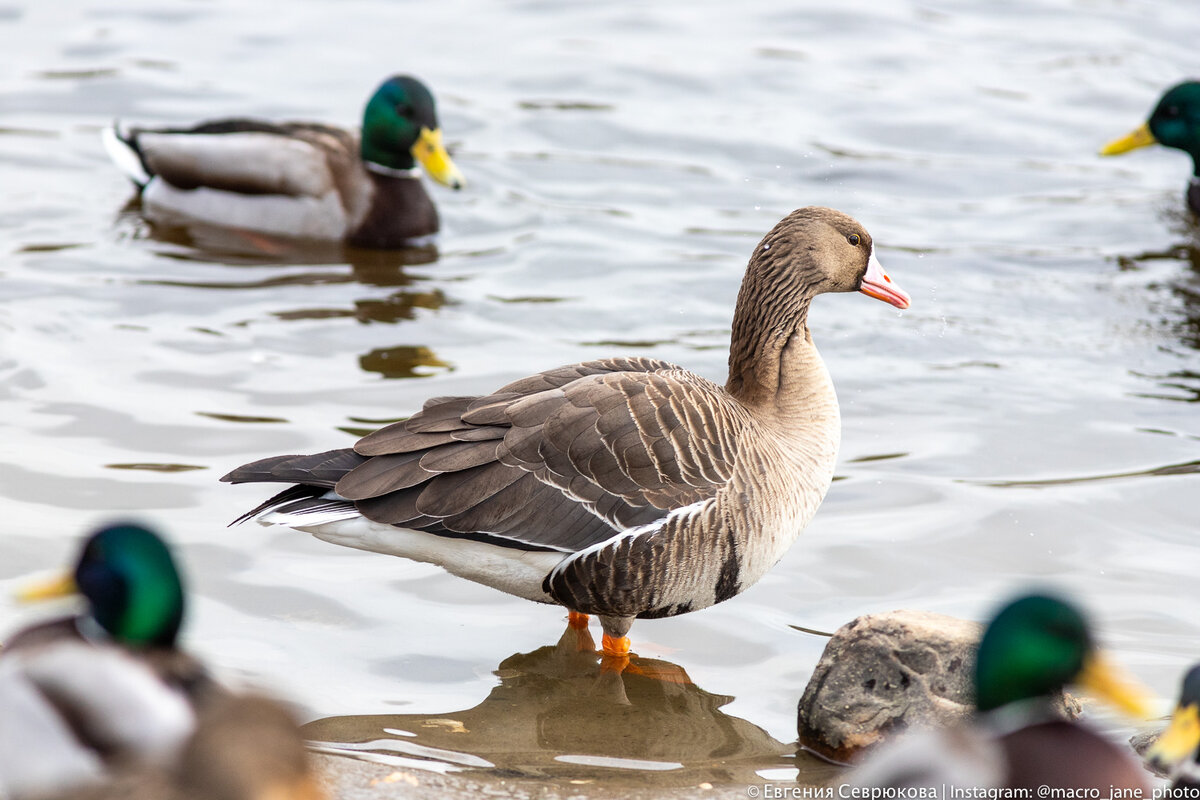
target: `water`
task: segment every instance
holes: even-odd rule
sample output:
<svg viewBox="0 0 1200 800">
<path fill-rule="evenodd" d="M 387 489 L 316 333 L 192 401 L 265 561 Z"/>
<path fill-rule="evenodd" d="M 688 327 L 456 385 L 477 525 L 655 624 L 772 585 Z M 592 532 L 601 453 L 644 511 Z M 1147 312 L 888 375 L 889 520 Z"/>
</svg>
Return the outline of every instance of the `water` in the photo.
<svg viewBox="0 0 1200 800">
<path fill-rule="evenodd" d="M 1200 16 L 1188 3 L 1031 0 L 1007 3 L 698 3 L 320 3 L 161 2 L 60 0 L 0 4 L 0 396 L 2 403 L 0 586 L 70 558 L 79 532 L 114 515 L 138 514 L 167 528 L 185 557 L 193 596 L 186 642 L 228 678 L 274 687 L 347 741 L 374 740 L 385 727 L 423 747 L 446 750 L 450 721 L 502 694 L 533 719 L 570 719 L 570 688 L 536 713 L 505 683 L 532 674 L 562 630 L 561 614 L 455 580 L 428 566 L 339 548 L 291 532 L 225 524 L 264 496 L 263 488 L 216 483 L 230 467 L 266 455 L 347 446 L 357 434 L 413 412 L 427 396 L 480 393 L 547 366 L 620 353 L 667 358 L 721 382 L 733 301 L 750 247 L 785 213 L 802 204 L 833 205 L 861 219 L 875 237 L 882 263 L 914 299 L 904 314 L 857 295 L 820 298 L 811 322 L 840 394 L 845 428 L 837 483 L 801 542 L 754 590 L 706 612 L 634 627 L 636 651 L 686 670 L 695 691 L 642 709 L 670 731 L 730 729 L 742 769 L 779 777 L 779 752 L 795 739 L 795 704 L 825 642 L 792 626 L 831 630 L 860 614 L 909 606 L 979 619 L 1016 586 L 1048 582 L 1078 594 L 1100 621 L 1104 643 L 1165 697 L 1195 655 L 1200 603 L 1194 589 L 1200 382 L 1200 249 L 1182 203 L 1187 158 L 1161 149 L 1101 160 L 1095 149 L 1141 122 L 1162 89 L 1192 71 Z M 433 187 L 445 225 L 438 253 L 382 254 L 260 246 L 236 234 L 151 230 L 101 149 L 96 132 L 111 119 L 182 124 L 220 113 L 355 122 L 365 97 L 385 74 L 419 73 L 438 95 L 444 130 L 470 185 L 460 194 Z M 671 775 L 681 781 L 714 780 L 723 749 L 615 747 L 614 730 L 646 726 L 627 718 L 508 755 L 472 738 L 467 755 L 534 774 Z M 0 600 L 6 630 L 31 617 Z M 575 687 L 576 674 L 538 680 Z"/>
</svg>

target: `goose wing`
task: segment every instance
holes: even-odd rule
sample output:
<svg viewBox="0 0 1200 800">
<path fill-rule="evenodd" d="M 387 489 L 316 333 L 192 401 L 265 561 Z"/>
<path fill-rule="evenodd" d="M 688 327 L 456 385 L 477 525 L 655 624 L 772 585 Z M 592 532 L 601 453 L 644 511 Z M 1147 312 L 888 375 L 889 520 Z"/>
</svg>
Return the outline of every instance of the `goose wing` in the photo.
<svg viewBox="0 0 1200 800">
<path fill-rule="evenodd" d="M 234 482 L 274 480 L 329 487 L 372 521 L 444 535 L 475 538 L 514 547 L 574 552 L 614 537 L 618 532 L 659 520 L 673 509 L 711 497 L 730 479 L 741 430 L 750 423 L 748 413 L 715 384 L 663 361 L 648 359 L 608 359 L 563 367 L 514 382 L 485 397 L 434 398 L 421 413 L 362 438 L 350 452 L 270 459 L 240 468 L 225 478 Z M 303 505 L 304 499 L 283 492 L 279 500 Z"/>
<path fill-rule="evenodd" d="M 593 362 L 553 370 L 513 383 L 488 396 L 432 401 L 422 413 L 361 439 L 354 451 L 370 459 L 337 481 L 336 493 L 354 500 L 368 518 L 395 524 L 414 521 L 413 513 L 435 518 L 451 530 L 493 533 L 535 545 L 573 551 L 604 540 L 622 530 L 659 519 L 672 509 L 710 497 L 730 478 L 740 430 L 748 416 L 717 385 L 661 361 L 624 359 Z"/>
</svg>

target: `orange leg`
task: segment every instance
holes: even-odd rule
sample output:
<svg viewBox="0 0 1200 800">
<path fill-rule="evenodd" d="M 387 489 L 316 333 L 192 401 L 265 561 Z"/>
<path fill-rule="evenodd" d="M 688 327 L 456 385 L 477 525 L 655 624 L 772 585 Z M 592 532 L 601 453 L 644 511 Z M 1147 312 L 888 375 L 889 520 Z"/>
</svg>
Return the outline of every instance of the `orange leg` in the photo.
<svg viewBox="0 0 1200 800">
<path fill-rule="evenodd" d="M 573 628 L 588 628 L 589 616 L 586 614 L 580 613 L 573 610 L 568 610 L 568 625 Z"/>
<path fill-rule="evenodd" d="M 626 636 L 614 637 L 605 632 L 602 638 L 602 653 L 607 656 L 622 657 L 628 657 L 631 649 L 631 643 L 629 637 Z"/>
</svg>

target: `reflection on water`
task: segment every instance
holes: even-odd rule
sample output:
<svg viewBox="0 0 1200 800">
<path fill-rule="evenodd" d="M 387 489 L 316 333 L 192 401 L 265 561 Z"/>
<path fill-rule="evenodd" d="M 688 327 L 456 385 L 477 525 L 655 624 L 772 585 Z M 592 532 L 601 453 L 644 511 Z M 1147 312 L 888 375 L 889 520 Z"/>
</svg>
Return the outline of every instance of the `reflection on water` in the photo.
<svg viewBox="0 0 1200 800">
<path fill-rule="evenodd" d="M 1015 487 L 1026 488 L 1047 487 L 1124 479 L 1134 477 L 1155 477 L 1185 475 L 1200 473 L 1200 459 L 1143 470 L 1095 475 L 1035 480 L 968 481 L 964 480 L 960 482 L 992 487 L 1011 488 Z"/>
<path fill-rule="evenodd" d="M 1200 350 L 1200 243 L 1194 238 L 1166 249 L 1118 257 L 1118 263 L 1123 270 L 1137 269 L 1144 262 L 1165 261 L 1182 262 L 1188 270 L 1168 280 L 1165 286 L 1151 288 L 1166 288 L 1182 308 L 1182 317 L 1168 321 L 1176 332 L 1182 344 L 1192 349 Z"/>
<path fill-rule="evenodd" d="M 405 272 L 405 267 L 434 263 L 440 257 L 436 245 L 431 243 L 394 250 L 359 249 L 336 242 L 297 240 L 254 232 L 210 226 L 196 223 L 166 225 L 147 221 L 139 215 L 140 200 L 133 200 L 121 211 L 121 223 L 138 225 L 142 236 L 170 246 L 170 250 L 159 254 L 166 258 L 239 267 L 318 266 L 349 265 L 350 271 L 331 269 L 259 275 L 247 280 L 182 280 L 160 279 L 138 281 L 143 285 L 216 290 L 260 290 L 288 286 L 314 286 L 355 283 L 367 287 L 410 287 L 422 280 Z M 391 324 L 414 319 L 418 309 L 437 310 L 449 302 L 441 289 L 418 290 L 402 288 L 383 297 L 355 299 L 352 307 L 306 307 L 270 312 L 273 317 L 286 321 L 319 320 L 346 318 L 365 323 Z M 374 349 L 358 357 L 361 369 L 391 379 L 428 377 L 454 368 L 425 345 L 400 345 Z"/>
<path fill-rule="evenodd" d="M 142 462 L 134 463 L 112 463 L 103 465 L 108 469 L 143 471 L 169 473 L 208 469 L 202 465 L 195 465 L 168 463 Z"/>
<path fill-rule="evenodd" d="M 1157 399 L 1190 403 L 1200 402 L 1200 372 L 1182 370 L 1170 372 L 1160 376 L 1151 376 L 1166 392 L 1139 392 L 1136 396 L 1152 399 Z"/>
<path fill-rule="evenodd" d="M 360 357 L 359 364 L 364 371 L 378 373 L 388 379 L 429 377 L 443 371 L 453 371 L 453 365 L 439 358 L 430 348 L 420 345 L 404 345 L 375 349 Z"/>
<path fill-rule="evenodd" d="M 276 312 L 274 316 L 286 320 L 315 319 L 326 319 L 342 317 L 354 318 L 361 322 L 395 323 L 399 321 L 413 319 L 417 308 L 432 310 L 442 307 L 446 302 L 445 295 L 439 290 L 424 292 L 398 291 L 382 299 L 355 300 L 354 309 L 315 308 Z"/>
<path fill-rule="evenodd" d="M 693 684 L 682 667 L 662 660 L 634 657 L 623 673 L 603 668 L 589 634 L 568 628 L 557 644 L 504 659 L 495 670 L 500 682 L 476 707 L 431 714 L 390 714 L 330 717 L 307 724 L 303 733 L 323 750 L 413 766 L 488 769 L 511 775 L 572 779 L 629 776 L 662 785 L 680 785 L 708 781 L 753 783 L 759 770 L 798 769 L 804 782 L 820 782 L 837 774 L 835 768 L 805 756 L 794 757 L 795 745 L 780 743 L 755 724 L 720 711 L 734 698 L 707 692 Z"/>
<path fill-rule="evenodd" d="M 158 253 L 165 258 L 246 266 L 325 264 L 348 264 L 353 268 L 356 280 L 368 285 L 395 286 L 390 273 L 405 266 L 428 264 L 437 260 L 439 255 L 435 237 L 413 246 L 391 250 L 362 249 L 336 242 L 283 237 L 253 231 L 220 227 L 187 220 L 151 222 L 141 215 L 141 197 L 134 197 L 117 214 L 116 227 L 130 231 L 133 238 L 148 239 L 170 247 Z"/>
<path fill-rule="evenodd" d="M 1177 281 L 1173 281 L 1170 286 L 1171 292 L 1184 309 L 1183 318 L 1176 324 L 1182 343 L 1194 350 L 1200 350 L 1200 246 L 1193 240 L 1187 244 L 1175 248 L 1176 256 L 1180 260 L 1186 260 L 1191 270 Z M 1200 393 L 1200 382 L 1196 382 L 1195 374 L 1188 374 L 1193 383 L 1191 391 Z"/>
<path fill-rule="evenodd" d="M 1191 350 L 1200 350 L 1200 231 L 1190 225 L 1189 238 L 1165 249 L 1118 257 L 1118 263 L 1122 270 L 1137 270 L 1149 262 L 1175 262 L 1186 266 L 1177 274 L 1171 275 L 1160 285 L 1151 285 L 1153 289 L 1165 290 L 1179 310 L 1163 320 L 1182 345 Z M 1162 375 L 1142 375 L 1157 382 L 1164 392 L 1139 392 L 1136 396 L 1148 398 L 1193 403 L 1200 402 L 1200 373 L 1189 369 L 1171 371 Z"/>
</svg>

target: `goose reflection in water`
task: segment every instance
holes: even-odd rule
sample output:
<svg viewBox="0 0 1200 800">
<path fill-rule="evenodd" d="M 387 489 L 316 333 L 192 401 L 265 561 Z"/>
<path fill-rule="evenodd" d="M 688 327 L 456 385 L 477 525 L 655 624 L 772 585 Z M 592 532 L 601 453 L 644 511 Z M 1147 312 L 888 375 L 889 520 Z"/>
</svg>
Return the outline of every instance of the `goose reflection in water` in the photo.
<svg viewBox="0 0 1200 800">
<path fill-rule="evenodd" d="M 662 660 L 633 656 L 624 672 L 604 668 L 588 633 L 569 627 L 557 644 L 507 658 L 495 669 L 500 683 L 474 708 L 437 714 L 390 714 L 332 717 L 309 722 L 302 732 L 319 751 L 360 757 L 406 767 L 483 769 L 511 775 L 575 780 L 623 775 L 651 785 L 694 785 L 698 782 L 749 784 L 762 781 L 759 770 L 799 769 L 799 780 L 809 785 L 834 780 L 837 768 L 795 753 L 795 745 L 782 743 L 754 724 L 720 710 L 735 698 L 710 693 L 693 684 L 682 667 Z"/>
</svg>

